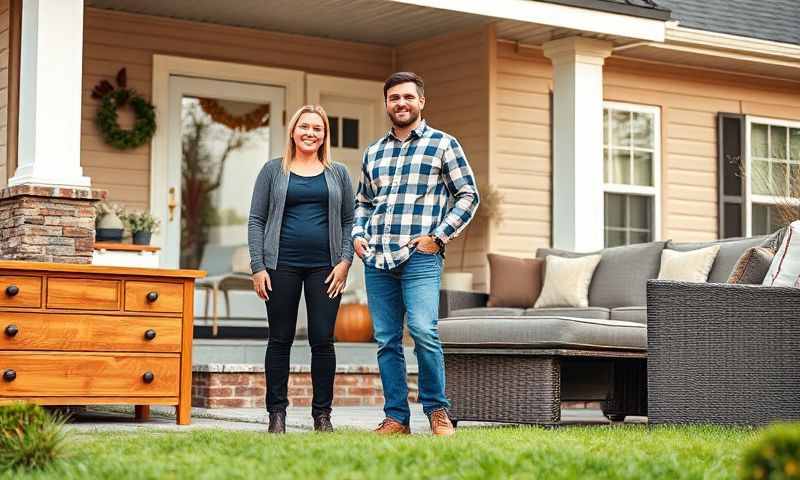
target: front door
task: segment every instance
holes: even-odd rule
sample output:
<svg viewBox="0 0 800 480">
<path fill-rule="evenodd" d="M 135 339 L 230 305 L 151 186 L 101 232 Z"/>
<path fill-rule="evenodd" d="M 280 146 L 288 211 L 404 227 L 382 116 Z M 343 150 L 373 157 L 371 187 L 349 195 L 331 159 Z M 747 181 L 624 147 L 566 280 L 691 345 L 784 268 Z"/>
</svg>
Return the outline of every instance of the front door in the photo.
<svg viewBox="0 0 800 480">
<path fill-rule="evenodd" d="M 269 159 L 281 156 L 285 138 L 284 116 L 285 88 L 266 85 L 177 76 L 171 76 L 169 82 L 169 125 L 167 187 L 168 197 L 167 210 L 164 214 L 162 265 L 169 268 L 205 268 L 211 274 L 231 271 L 233 252 L 247 245 L 247 223 L 253 187 L 259 171 Z"/>
<path fill-rule="evenodd" d="M 346 165 L 351 177 L 355 193 L 360 179 L 363 154 L 366 147 L 387 131 L 388 127 L 383 102 L 382 83 L 373 81 L 355 80 L 315 75 L 307 75 L 307 102 L 322 105 L 328 114 L 331 126 L 331 151 L 333 160 Z M 355 259 L 351 268 L 345 292 L 349 293 L 347 301 L 366 301 L 363 265 L 360 260 Z"/>
</svg>

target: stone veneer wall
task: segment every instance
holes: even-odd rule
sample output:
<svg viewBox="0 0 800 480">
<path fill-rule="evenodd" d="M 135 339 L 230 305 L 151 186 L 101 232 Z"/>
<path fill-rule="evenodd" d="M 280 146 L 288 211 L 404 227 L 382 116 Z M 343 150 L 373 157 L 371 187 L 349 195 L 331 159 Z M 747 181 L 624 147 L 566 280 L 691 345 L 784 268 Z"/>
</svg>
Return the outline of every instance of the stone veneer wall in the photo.
<svg viewBox="0 0 800 480">
<path fill-rule="evenodd" d="M 232 408 L 265 407 L 266 381 L 263 366 L 239 364 L 211 364 L 209 365 L 194 365 L 193 370 L 192 403 L 193 407 L 212 408 Z M 366 406 L 383 405 L 382 386 L 377 366 L 353 366 L 341 365 L 337 367 L 334 387 L 334 406 Z M 310 406 L 313 393 L 309 365 L 291 366 L 289 378 L 288 393 L 290 406 Z M 417 393 L 417 373 L 414 371 L 409 374 L 409 401 L 416 401 Z"/>
<path fill-rule="evenodd" d="M 95 232 L 95 214 L 94 203 L 105 198 L 106 191 L 87 188 L 76 188 L 52 186 L 22 185 L 3 188 L 0 192 L 0 258 L 7 260 L 91 264 Z"/>
</svg>

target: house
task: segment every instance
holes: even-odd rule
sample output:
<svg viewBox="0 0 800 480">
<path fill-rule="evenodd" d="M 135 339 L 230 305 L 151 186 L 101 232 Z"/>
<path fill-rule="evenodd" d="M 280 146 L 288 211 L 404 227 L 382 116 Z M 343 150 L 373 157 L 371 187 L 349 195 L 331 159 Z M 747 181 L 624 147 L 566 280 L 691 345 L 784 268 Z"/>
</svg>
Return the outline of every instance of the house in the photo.
<svg viewBox="0 0 800 480">
<path fill-rule="evenodd" d="M 771 196 L 739 172 L 755 168 L 790 188 L 788 179 L 800 166 L 800 5 L 793 0 L 379 0 L 248 0 L 224 4 L 208 0 L 5 0 L 0 3 L 0 124 L 0 182 L 9 186 L 39 183 L 108 189 L 109 200 L 153 212 L 165 223 L 156 238 L 165 266 L 178 266 L 181 246 L 182 111 L 204 98 L 239 116 L 269 104 L 263 127 L 269 131 L 229 158 L 221 189 L 214 194 L 220 220 L 210 227 L 209 242 L 241 242 L 253 177 L 264 161 L 282 152 L 285 116 L 304 103 L 323 103 L 336 126 L 334 155 L 357 175 L 361 149 L 387 129 L 380 83 L 393 71 L 412 70 L 425 77 L 428 102 L 424 113 L 430 124 L 460 138 L 483 191 L 494 186 L 502 195 L 502 223 L 481 217 L 472 225 L 466 246 L 457 241 L 447 253 L 456 260 L 464 247 L 476 290 L 487 288 L 486 252 L 530 256 L 541 245 L 590 250 L 609 245 L 670 238 L 684 241 L 763 233 L 771 228 Z M 150 143 L 123 152 L 105 144 L 94 122 L 99 103 L 89 95 L 98 81 L 112 80 L 122 67 L 127 70 L 127 83 L 155 105 L 157 129 Z"/>
</svg>

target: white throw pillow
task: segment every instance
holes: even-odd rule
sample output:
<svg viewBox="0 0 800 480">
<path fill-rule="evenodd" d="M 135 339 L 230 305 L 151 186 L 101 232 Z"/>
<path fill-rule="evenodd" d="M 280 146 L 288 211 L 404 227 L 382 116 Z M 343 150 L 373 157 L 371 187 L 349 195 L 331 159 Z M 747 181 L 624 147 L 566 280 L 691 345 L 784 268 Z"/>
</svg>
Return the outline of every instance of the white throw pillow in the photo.
<svg viewBox="0 0 800 480">
<path fill-rule="evenodd" d="M 800 287 L 800 220 L 790 223 L 780 247 L 775 255 L 762 285 L 770 286 Z"/>
<path fill-rule="evenodd" d="M 588 307 L 588 291 L 593 274 L 602 256 L 598 254 L 575 258 L 568 258 L 550 255 L 545 258 L 545 272 L 544 283 L 541 293 L 534 306 L 535 308 L 554 307 Z"/>
<path fill-rule="evenodd" d="M 667 249 L 662 251 L 660 271 L 658 279 L 663 280 L 671 280 L 698 283 L 705 283 L 718 253 L 720 249 L 720 245 L 715 245 L 685 252 Z"/>
</svg>

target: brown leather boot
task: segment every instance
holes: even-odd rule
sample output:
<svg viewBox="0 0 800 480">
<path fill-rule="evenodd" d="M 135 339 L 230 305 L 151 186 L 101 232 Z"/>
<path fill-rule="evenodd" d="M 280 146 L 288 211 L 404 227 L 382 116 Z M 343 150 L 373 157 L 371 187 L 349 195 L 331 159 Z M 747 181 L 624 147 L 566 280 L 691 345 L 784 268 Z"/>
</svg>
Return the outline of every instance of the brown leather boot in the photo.
<svg viewBox="0 0 800 480">
<path fill-rule="evenodd" d="M 334 430 L 331 422 L 330 415 L 323 414 L 314 417 L 314 430 L 318 432 L 333 432 Z"/>
<path fill-rule="evenodd" d="M 399 422 L 391 418 L 386 417 L 373 432 L 382 435 L 388 435 L 401 434 L 406 435 L 410 434 L 410 427 Z"/>
<path fill-rule="evenodd" d="M 450 436 L 454 434 L 455 430 L 450 420 L 446 409 L 443 408 L 433 411 L 430 415 L 429 419 L 432 433 L 437 436 Z"/>
<path fill-rule="evenodd" d="M 286 425 L 285 421 L 286 417 L 286 412 L 269 412 L 269 422 L 268 431 L 269 433 L 282 434 L 286 434 Z"/>
</svg>

